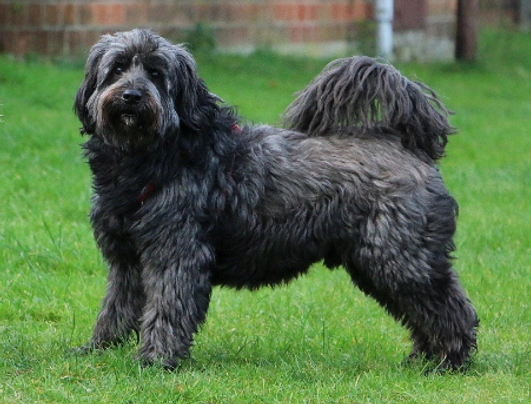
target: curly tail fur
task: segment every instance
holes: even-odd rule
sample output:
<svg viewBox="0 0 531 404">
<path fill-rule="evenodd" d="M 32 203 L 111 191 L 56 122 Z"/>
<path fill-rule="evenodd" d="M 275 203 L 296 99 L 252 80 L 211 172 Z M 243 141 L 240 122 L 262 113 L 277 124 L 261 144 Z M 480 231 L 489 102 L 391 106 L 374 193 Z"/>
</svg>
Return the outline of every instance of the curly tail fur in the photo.
<svg viewBox="0 0 531 404">
<path fill-rule="evenodd" d="M 425 154 L 435 161 L 443 157 L 448 135 L 455 133 L 448 121 L 449 112 L 439 99 L 434 91 L 424 84 L 409 80 L 391 65 L 381 63 L 369 57 L 351 57 L 336 60 L 327 65 L 324 69 L 299 95 L 287 109 L 283 117 L 284 125 L 291 129 L 304 132 L 311 136 L 327 136 L 346 127 L 356 127 L 362 129 L 374 129 L 391 130 L 399 135 L 405 147 L 419 154 Z"/>
</svg>

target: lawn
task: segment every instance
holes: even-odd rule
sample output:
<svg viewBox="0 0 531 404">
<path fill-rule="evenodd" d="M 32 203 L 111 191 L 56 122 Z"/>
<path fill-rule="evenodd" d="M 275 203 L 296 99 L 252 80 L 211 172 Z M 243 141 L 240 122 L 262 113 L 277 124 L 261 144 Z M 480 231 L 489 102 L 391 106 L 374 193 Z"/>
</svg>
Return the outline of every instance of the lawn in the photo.
<svg viewBox="0 0 531 404">
<path fill-rule="evenodd" d="M 318 265 L 307 276 L 285 287 L 249 293 L 215 288 L 208 320 L 196 339 L 191 359 L 184 362 L 180 370 L 172 373 L 152 368 L 142 369 L 134 359 L 137 344 L 133 341 L 120 348 L 86 356 L 73 355 L 69 349 L 83 344 L 90 336 L 105 288 L 106 268 L 94 244 L 87 216 L 90 206 L 90 174 L 80 151 L 79 123 L 72 110 L 73 98 L 84 74 L 77 63 L 18 62 L 0 55 L 0 189 L 0 402 L 5 403 L 382 403 L 531 403 L 531 101 L 531 39 L 529 35 L 504 32 L 486 32 L 482 35 L 478 64 L 398 65 L 407 76 L 424 81 L 437 91 L 453 112 L 452 121 L 460 133 L 452 138 L 441 170 L 449 188 L 460 204 L 456 268 L 480 316 L 479 351 L 468 374 L 424 374 L 423 366 L 402 364 L 410 348 L 407 335 L 383 310 L 351 285 L 344 271 L 328 271 Z M 327 61 L 292 59 L 261 52 L 249 57 L 204 54 L 198 57 L 200 72 L 212 91 L 238 107 L 241 114 L 250 121 L 276 124 L 295 91 L 303 88 Z"/>
</svg>

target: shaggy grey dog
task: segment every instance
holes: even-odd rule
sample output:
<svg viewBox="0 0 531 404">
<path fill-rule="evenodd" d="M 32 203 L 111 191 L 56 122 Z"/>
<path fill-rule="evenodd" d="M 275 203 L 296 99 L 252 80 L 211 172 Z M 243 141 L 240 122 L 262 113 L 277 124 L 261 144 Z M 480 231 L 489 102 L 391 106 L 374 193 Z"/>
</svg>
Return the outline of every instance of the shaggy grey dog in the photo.
<svg viewBox="0 0 531 404">
<path fill-rule="evenodd" d="M 442 155 L 451 129 L 446 110 L 430 88 L 407 79 L 392 67 L 366 57 L 343 58 L 328 65 L 286 111 L 283 129 L 266 126 L 238 125 L 238 117 L 209 90 L 198 76 L 193 58 L 187 51 L 144 29 L 104 36 L 91 50 L 86 66 L 86 77 L 76 96 L 75 110 L 89 138 L 84 147 L 93 174 L 94 192 L 91 220 L 97 244 L 109 266 L 108 287 L 91 341 L 82 350 L 105 348 L 127 340 L 133 332 L 141 335 L 139 358 L 145 364 L 160 363 L 171 370 L 188 354 L 194 334 L 205 319 L 213 285 L 252 289 L 288 282 L 321 260 L 330 269 L 343 266 L 356 284 L 412 332 L 413 356 L 437 361 L 442 368 L 457 369 L 466 365 L 476 345 L 477 316 L 459 283 L 451 262 L 457 207 L 434 164 Z"/>
</svg>

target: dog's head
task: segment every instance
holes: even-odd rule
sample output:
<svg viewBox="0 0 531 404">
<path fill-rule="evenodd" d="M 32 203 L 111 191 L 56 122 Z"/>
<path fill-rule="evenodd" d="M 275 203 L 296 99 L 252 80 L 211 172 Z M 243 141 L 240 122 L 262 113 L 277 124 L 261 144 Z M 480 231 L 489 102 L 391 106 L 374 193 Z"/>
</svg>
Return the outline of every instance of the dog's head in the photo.
<svg viewBox="0 0 531 404">
<path fill-rule="evenodd" d="M 218 109 L 217 105 L 218 97 L 210 93 L 201 79 L 197 76 L 196 65 L 192 57 L 183 47 L 172 44 L 148 30 L 133 30 L 104 36 L 91 49 L 85 68 L 85 78 L 77 93 L 74 108 L 77 115 L 82 123 L 82 133 L 99 136 L 105 143 L 122 148 L 145 146 L 156 139 L 175 132 L 183 126 L 195 131 L 199 131 L 212 120 L 214 114 Z"/>
</svg>

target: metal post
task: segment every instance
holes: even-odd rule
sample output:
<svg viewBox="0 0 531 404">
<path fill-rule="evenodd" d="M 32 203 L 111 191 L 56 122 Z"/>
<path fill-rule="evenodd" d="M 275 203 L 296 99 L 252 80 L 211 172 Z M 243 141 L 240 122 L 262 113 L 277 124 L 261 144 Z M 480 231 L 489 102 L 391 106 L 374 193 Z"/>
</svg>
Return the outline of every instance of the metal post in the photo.
<svg viewBox="0 0 531 404">
<path fill-rule="evenodd" d="M 393 47 L 393 20 L 394 4 L 393 0 L 375 0 L 375 17 L 377 24 L 377 55 L 391 60 Z"/>
<path fill-rule="evenodd" d="M 519 9 L 519 21 L 521 29 L 526 32 L 529 32 L 531 27 L 531 0 L 520 0 Z"/>
</svg>

